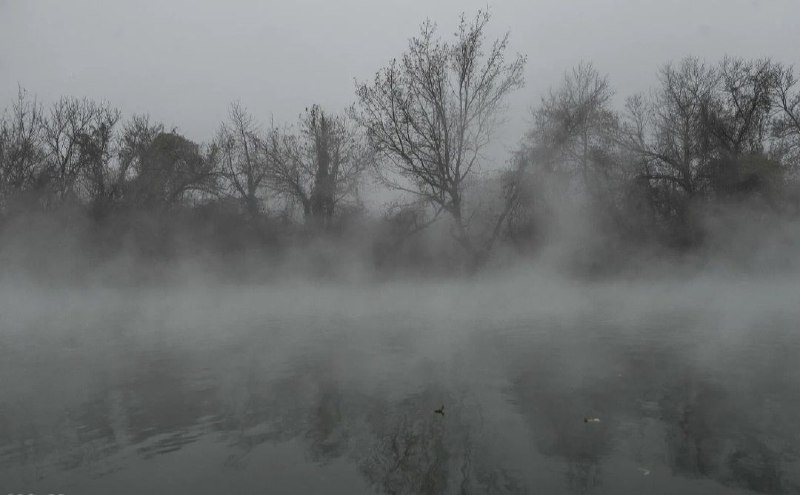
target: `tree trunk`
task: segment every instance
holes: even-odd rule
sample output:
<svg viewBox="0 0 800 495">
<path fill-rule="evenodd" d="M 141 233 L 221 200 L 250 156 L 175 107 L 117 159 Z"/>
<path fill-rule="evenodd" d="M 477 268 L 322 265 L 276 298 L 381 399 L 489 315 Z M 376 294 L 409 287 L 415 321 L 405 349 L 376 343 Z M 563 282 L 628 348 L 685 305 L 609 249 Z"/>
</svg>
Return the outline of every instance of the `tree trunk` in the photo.
<svg viewBox="0 0 800 495">
<path fill-rule="evenodd" d="M 312 203 L 311 207 L 313 216 L 318 226 L 326 229 L 329 225 L 333 216 L 333 178 L 331 174 L 330 137 L 330 127 L 324 115 L 320 119 L 319 128 L 316 130 L 317 134 L 315 142 L 317 165 L 314 187 L 311 199 Z"/>
</svg>

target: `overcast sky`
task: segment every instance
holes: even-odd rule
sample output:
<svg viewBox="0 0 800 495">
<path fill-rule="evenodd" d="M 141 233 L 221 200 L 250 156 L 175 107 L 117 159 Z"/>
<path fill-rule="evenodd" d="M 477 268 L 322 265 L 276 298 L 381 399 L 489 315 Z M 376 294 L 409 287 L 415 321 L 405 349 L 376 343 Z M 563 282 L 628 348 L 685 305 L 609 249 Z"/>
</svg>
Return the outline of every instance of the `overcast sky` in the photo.
<svg viewBox="0 0 800 495">
<path fill-rule="evenodd" d="M 109 100 L 126 114 L 146 113 L 196 140 L 209 140 L 226 113 L 229 102 L 239 99 L 262 121 L 292 122 L 305 107 L 316 102 L 337 111 L 354 101 L 354 78 L 364 80 L 403 50 L 423 19 L 432 18 L 447 35 L 454 31 L 459 13 L 489 6 L 493 16 L 492 35 L 511 30 L 511 50 L 528 54 L 527 87 L 514 96 L 509 122 L 499 136 L 503 146 L 512 147 L 520 137 L 529 106 L 571 66 L 588 59 L 609 76 L 620 97 L 649 88 L 657 68 L 665 62 L 691 54 L 715 60 L 726 54 L 749 57 L 770 56 L 781 61 L 800 65 L 800 0 L 439 0 L 228 0 L 224 1 L 0 0 L 0 108 L 9 105 L 20 85 L 46 103 L 63 94 Z"/>
</svg>

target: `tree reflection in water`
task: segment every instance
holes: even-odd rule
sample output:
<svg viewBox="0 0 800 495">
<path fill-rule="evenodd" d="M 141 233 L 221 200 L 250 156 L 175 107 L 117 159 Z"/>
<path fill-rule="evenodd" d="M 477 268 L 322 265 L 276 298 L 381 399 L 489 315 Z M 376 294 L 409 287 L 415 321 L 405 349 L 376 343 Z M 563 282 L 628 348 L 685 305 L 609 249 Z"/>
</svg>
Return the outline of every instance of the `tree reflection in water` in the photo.
<svg viewBox="0 0 800 495">
<path fill-rule="evenodd" d="M 353 348 L 316 345 L 282 357 L 262 357 L 263 348 L 250 342 L 229 347 L 224 355 L 215 347 L 203 350 L 174 347 L 131 349 L 114 356 L 113 373 L 77 377 L 71 385 L 77 392 L 59 408 L 39 408 L 20 390 L 12 391 L 0 402 L 0 476 L 7 474 L 32 482 L 74 473 L 73 479 L 104 477 L 129 468 L 132 458 L 158 460 L 208 440 L 226 457 L 219 469 L 247 474 L 271 471 L 257 453 L 288 441 L 301 445 L 310 467 L 345 462 L 376 492 L 392 494 L 483 493 L 526 493 L 549 483 L 553 465 L 559 472 L 553 490 L 595 494 L 613 489 L 619 479 L 653 473 L 668 487 L 676 480 L 713 480 L 719 487 L 739 488 L 759 493 L 797 493 L 800 489 L 797 471 L 800 430 L 792 412 L 797 410 L 796 397 L 785 394 L 789 384 L 774 386 L 768 377 L 780 374 L 791 377 L 790 349 L 771 353 L 771 361 L 744 366 L 734 380 L 688 359 L 684 343 L 625 346 L 613 340 L 581 340 L 566 332 L 559 344 L 535 334 L 506 341 L 478 332 L 449 360 L 440 361 L 431 356 L 420 356 L 400 337 L 390 343 L 410 359 L 392 367 L 387 353 L 376 352 L 371 365 Z M 514 451 L 504 456 L 506 422 L 518 418 L 523 429 Z M 486 384 L 502 392 L 498 400 L 485 390 Z M 509 462 L 516 454 L 527 472 Z M 582 421 L 586 416 L 601 418 L 597 424 Z M 433 412 L 445 403 L 444 416 Z"/>
<path fill-rule="evenodd" d="M 798 467 L 799 460 L 796 439 L 800 438 L 800 426 L 785 412 L 800 405 L 782 389 L 775 390 L 768 382 L 771 376 L 788 376 L 791 371 L 771 365 L 769 370 L 740 369 L 735 375 L 723 366 L 728 376 L 692 362 L 686 349 L 676 344 L 653 347 L 638 347 L 633 351 L 604 346 L 603 341 L 592 341 L 592 353 L 581 353 L 573 349 L 532 349 L 522 357 L 510 390 L 514 403 L 533 431 L 533 441 L 540 454 L 563 461 L 567 488 L 574 493 L 589 493 L 603 485 L 603 461 L 624 456 L 651 467 L 639 469 L 649 476 L 653 463 L 664 463 L 673 475 L 691 479 L 711 479 L 724 486 L 760 493 L 800 493 L 800 473 L 792 475 L 786 466 Z M 578 418 L 588 412 L 599 414 L 602 422 L 587 425 Z M 639 446 L 621 444 L 636 437 L 629 432 L 638 432 Z M 579 364 L 558 358 L 565 355 L 580 356 Z M 782 352 L 772 356 L 780 363 Z M 650 452 L 649 458 L 644 458 L 642 451 Z"/>
<path fill-rule="evenodd" d="M 480 408 L 466 405 L 454 393 L 436 384 L 428 384 L 420 391 L 395 399 L 364 393 L 344 387 L 336 378 L 335 372 L 321 360 L 310 359 L 306 366 L 296 366 L 295 371 L 265 389 L 254 389 L 246 401 L 247 407 L 240 415 L 227 417 L 223 423 L 229 429 L 235 425 L 238 430 L 233 436 L 233 445 L 238 452 L 229 457 L 229 466 L 242 466 L 250 452 L 263 443 L 302 439 L 311 461 L 325 463 L 338 458 L 346 458 L 358 466 L 359 471 L 377 492 L 395 494 L 480 493 L 525 493 L 520 484 L 506 468 L 490 464 L 492 460 L 474 453 L 473 438 L 482 437 Z M 444 402 L 448 405 L 445 417 L 434 413 L 435 405 Z"/>
</svg>

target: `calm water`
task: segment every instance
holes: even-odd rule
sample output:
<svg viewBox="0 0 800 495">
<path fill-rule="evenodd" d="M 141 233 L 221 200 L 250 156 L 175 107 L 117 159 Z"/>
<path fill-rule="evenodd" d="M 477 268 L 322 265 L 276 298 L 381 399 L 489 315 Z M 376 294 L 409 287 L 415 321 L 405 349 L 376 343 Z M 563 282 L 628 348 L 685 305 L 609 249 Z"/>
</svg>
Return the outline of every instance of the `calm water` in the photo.
<svg viewBox="0 0 800 495">
<path fill-rule="evenodd" d="M 4 302 L 0 343 L 0 493 L 128 494 L 153 493 L 221 494 L 227 493 L 800 493 L 800 337 L 796 307 L 764 306 L 746 297 L 716 297 L 708 304 L 654 304 L 637 311 L 585 293 L 575 304 L 556 305 L 557 295 L 540 306 L 524 306 L 524 293 L 508 308 L 471 307 L 469 300 L 451 311 L 436 291 L 416 297 L 429 300 L 423 311 L 413 311 L 413 304 L 385 304 L 404 290 L 375 301 L 365 294 L 336 299 L 334 288 L 325 293 L 325 304 L 307 300 L 291 311 L 292 297 L 230 290 L 175 296 L 165 289 L 157 293 L 34 293 Z M 358 300 L 367 302 L 354 311 L 346 305 Z M 467 299 L 481 293 L 475 289 L 461 295 Z"/>
</svg>

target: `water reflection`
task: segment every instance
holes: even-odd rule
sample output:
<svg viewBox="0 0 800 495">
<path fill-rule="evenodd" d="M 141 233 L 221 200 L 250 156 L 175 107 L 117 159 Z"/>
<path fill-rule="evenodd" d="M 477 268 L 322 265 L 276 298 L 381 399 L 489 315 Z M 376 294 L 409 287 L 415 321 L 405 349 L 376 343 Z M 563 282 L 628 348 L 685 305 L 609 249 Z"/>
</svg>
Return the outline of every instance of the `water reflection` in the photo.
<svg viewBox="0 0 800 495">
<path fill-rule="evenodd" d="M 0 477 L 20 490 L 69 482 L 76 492 L 91 493 L 93 479 L 113 480 L 120 472 L 141 469 L 140 461 L 158 463 L 172 456 L 218 456 L 217 470 L 201 473 L 209 478 L 239 475 L 252 480 L 253 491 L 266 485 L 279 468 L 264 463 L 260 452 L 294 441 L 302 447 L 308 471 L 317 466 L 351 465 L 371 492 L 396 494 L 569 492 L 574 493 L 641 492 L 643 480 L 656 479 L 664 493 L 688 491 L 695 483 L 711 481 L 720 493 L 734 488 L 759 493 L 800 493 L 797 381 L 777 387 L 768 378 L 778 373 L 792 378 L 790 351 L 777 340 L 773 346 L 752 347 L 728 357 L 748 366 L 733 367 L 722 359 L 709 368 L 691 350 L 697 346 L 694 338 L 642 339 L 674 327 L 674 322 L 633 335 L 612 325 L 586 333 L 581 323 L 567 327 L 537 321 L 510 334 L 484 326 L 448 339 L 445 352 L 435 348 L 437 339 L 420 333 L 409 341 L 406 329 L 370 336 L 368 324 L 362 328 L 343 327 L 316 340 L 313 327 L 293 350 L 271 349 L 269 333 L 240 333 L 229 346 L 161 345 L 139 342 L 136 347 L 98 349 L 90 344 L 67 357 L 47 348 L 39 349 L 51 369 L 25 367 L 21 359 L 7 364 L 44 376 L 31 387 L 12 388 L 0 401 Z M 69 366 L 103 372 L 71 377 L 59 373 Z M 57 407 L 44 407 L 57 395 Z M 445 403 L 444 416 L 433 412 Z M 710 492 L 706 483 L 697 490 Z"/>
</svg>

